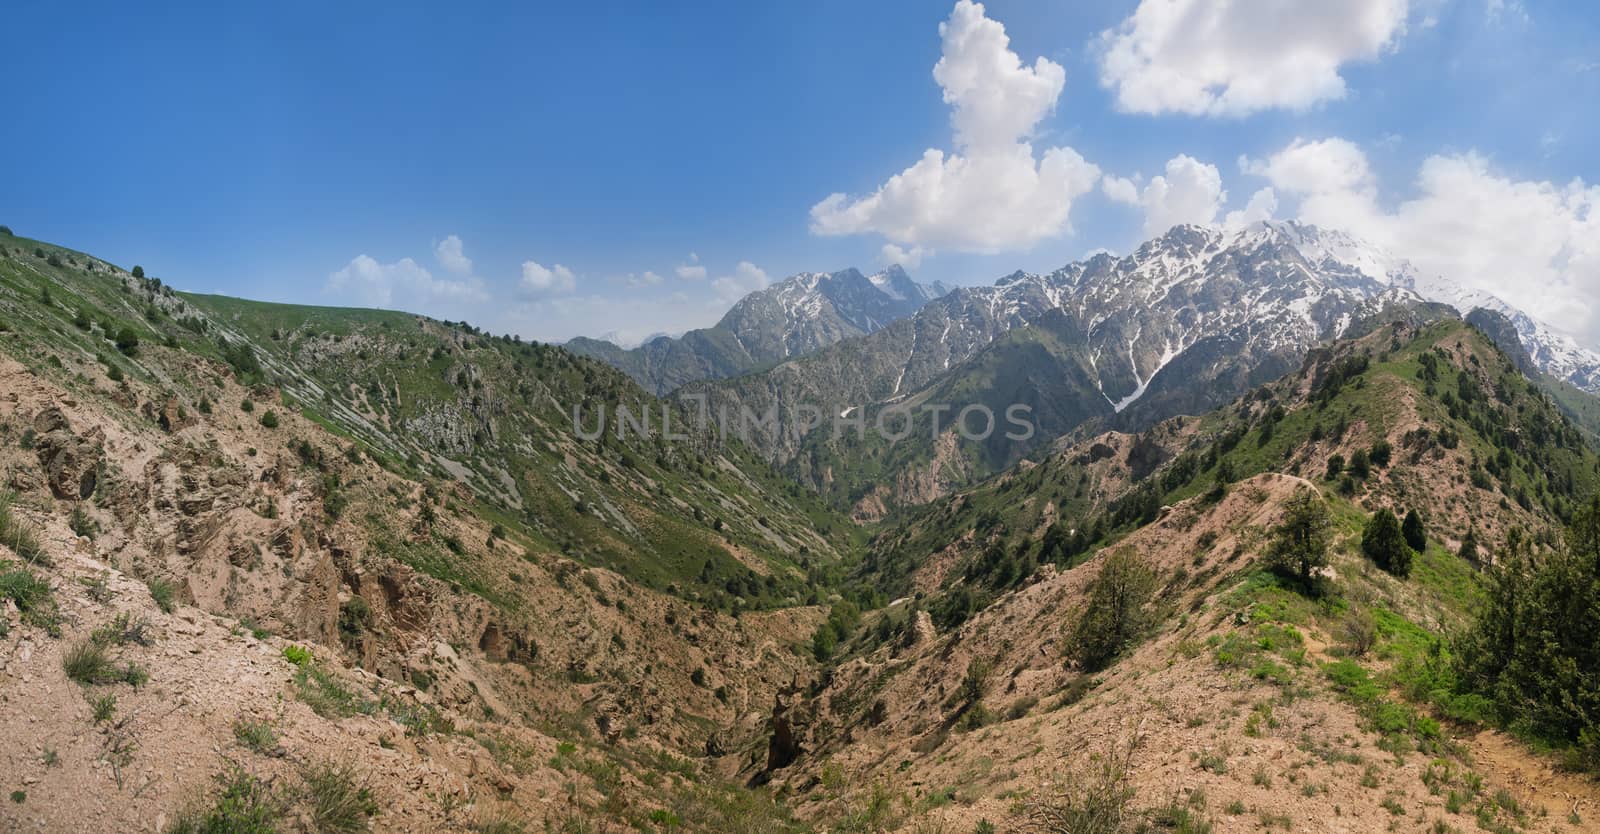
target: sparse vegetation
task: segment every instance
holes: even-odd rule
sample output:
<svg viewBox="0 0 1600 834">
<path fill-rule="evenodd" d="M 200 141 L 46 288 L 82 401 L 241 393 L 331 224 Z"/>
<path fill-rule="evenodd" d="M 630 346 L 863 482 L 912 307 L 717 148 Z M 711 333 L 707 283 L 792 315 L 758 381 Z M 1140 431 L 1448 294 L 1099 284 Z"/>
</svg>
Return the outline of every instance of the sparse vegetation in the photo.
<svg viewBox="0 0 1600 834">
<path fill-rule="evenodd" d="M 177 590 L 176 585 L 169 580 L 162 577 L 152 577 L 146 581 L 147 588 L 153 600 L 161 611 L 165 613 L 172 613 L 176 605 L 176 596 Z"/>
<path fill-rule="evenodd" d="M 367 829 L 367 819 L 377 814 L 378 806 L 353 765 L 339 762 L 326 762 L 304 766 L 301 773 L 310 817 L 317 830 L 325 832 L 353 832 Z"/>
<path fill-rule="evenodd" d="M 18 515 L 15 506 L 15 494 L 8 491 L 0 491 L 0 545 L 7 547 L 25 562 L 49 567 L 50 563 L 46 556 L 44 549 L 33 526 Z"/>
<path fill-rule="evenodd" d="M 165 834 L 277 834 L 279 820 L 288 808 L 288 801 L 268 784 L 234 764 L 226 773 L 218 777 L 220 793 L 209 806 L 191 809 L 180 814 L 167 828 Z"/>
</svg>

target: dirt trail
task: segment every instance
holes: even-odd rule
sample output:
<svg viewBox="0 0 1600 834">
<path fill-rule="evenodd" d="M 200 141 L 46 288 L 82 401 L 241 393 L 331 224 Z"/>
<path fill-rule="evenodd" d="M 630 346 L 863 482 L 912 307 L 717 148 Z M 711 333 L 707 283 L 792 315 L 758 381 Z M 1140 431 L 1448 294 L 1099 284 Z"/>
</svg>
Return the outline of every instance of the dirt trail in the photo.
<svg viewBox="0 0 1600 834">
<path fill-rule="evenodd" d="M 1564 821 L 1575 812 L 1581 821 L 1574 830 L 1600 833 L 1600 785 L 1579 775 L 1558 771 L 1548 757 L 1531 753 L 1527 747 L 1497 731 L 1488 730 L 1464 740 L 1472 761 L 1489 783 L 1507 785 L 1518 795 L 1518 799 L 1536 810 L 1542 806 L 1553 818 Z"/>
</svg>

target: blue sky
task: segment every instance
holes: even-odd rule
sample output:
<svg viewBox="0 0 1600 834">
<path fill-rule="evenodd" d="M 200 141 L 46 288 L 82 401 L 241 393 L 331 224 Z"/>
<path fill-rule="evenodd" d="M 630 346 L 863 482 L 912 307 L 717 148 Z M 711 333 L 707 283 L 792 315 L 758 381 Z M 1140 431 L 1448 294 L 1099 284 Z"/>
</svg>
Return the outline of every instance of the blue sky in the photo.
<svg viewBox="0 0 1600 834">
<path fill-rule="evenodd" d="M 1593 344 L 1600 341 L 1600 252 L 1594 148 L 1600 146 L 1600 14 L 1591 4 L 1464 0 L 994 2 L 977 7 L 935 2 L 485 4 L 467 13 L 457 6 L 408 4 L 65 4 L 11 3 L 0 70 L 8 81 L 8 116 L 0 126 L 0 221 L 23 233 L 145 268 L 182 288 L 285 301 L 395 306 L 546 340 L 616 331 L 626 338 L 712 323 L 738 293 L 798 271 L 881 266 L 890 243 L 923 279 L 982 284 L 1018 268 L 1048 271 L 1099 247 L 1124 252 L 1166 220 L 1222 223 L 1269 187 L 1276 215 L 1347 227 L 1468 284 L 1497 291 Z M 934 148 L 945 191 L 863 200 Z M 943 57 L 964 90 L 949 103 L 934 70 Z M 1320 56 L 1321 69 L 1287 62 L 1290 54 Z M 952 115 L 984 139 L 962 143 Z M 846 195 L 820 218 L 814 209 L 834 192 Z M 1472 207 L 1470 223 L 1448 214 L 1450 207 Z M 1018 187 L 988 187 L 1014 173 Z"/>
</svg>

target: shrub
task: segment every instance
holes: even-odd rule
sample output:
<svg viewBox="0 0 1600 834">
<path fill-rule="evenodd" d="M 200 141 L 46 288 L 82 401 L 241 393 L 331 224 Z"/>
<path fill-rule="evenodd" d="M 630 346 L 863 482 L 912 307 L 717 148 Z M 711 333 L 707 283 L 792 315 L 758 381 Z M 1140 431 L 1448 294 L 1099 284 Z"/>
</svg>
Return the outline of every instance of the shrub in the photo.
<svg viewBox="0 0 1600 834">
<path fill-rule="evenodd" d="M 91 639 L 78 644 L 67 651 L 62 662 L 64 671 L 69 679 L 84 685 L 91 685 L 111 682 L 117 679 L 119 675 L 101 645 Z"/>
<path fill-rule="evenodd" d="M 1099 758 L 1092 772 L 1086 776 L 1074 775 L 1048 792 L 1041 791 L 1025 803 L 1027 817 L 1037 830 L 1062 834 L 1117 834 L 1127 829 L 1134 815 L 1129 807 L 1136 793 L 1131 783 L 1129 766 L 1132 752 L 1131 746 L 1127 752 L 1114 752 Z"/>
<path fill-rule="evenodd" d="M 145 276 L 145 272 L 142 266 L 136 264 L 132 269 L 131 273 L 134 278 L 143 279 Z"/>
<path fill-rule="evenodd" d="M 309 650 L 303 647 L 296 645 L 288 645 L 281 651 L 286 661 L 296 666 L 304 666 L 311 661 L 311 654 Z"/>
<path fill-rule="evenodd" d="M 18 516 L 14 509 L 15 495 L 10 492 L 0 492 L 0 544 L 10 548 L 13 553 L 28 563 L 49 567 L 50 563 L 32 525 Z"/>
<path fill-rule="evenodd" d="M 94 699 L 92 703 L 93 720 L 96 724 L 108 722 L 115 716 L 116 708 L 116 695 L 108 693 Z"/>
<path fill-rule="evenodd" d="M 376 814 L 379 809 L 368 788 L 358 784 L 358 773 L 354 765 L 328 762 L 306 766 L 302 772 L 310 815 L 317 830 L 324 832 L 351 832 L 363 830 L 367 827 L 367 818 Z"/>
<path fill-rule="evenodd" d="M 136 356 L 140 345 L 140 340 L 137 334 L 131 328 L 125 327 L 116 333 L 115 344 L 118 350 L 126 356 Z"/>
<path fill-rule="evenodd" d="M 1404 578 L 1409 575 L 1414 554 L 1404 537 L 1400 523 L 1392 511 L 1386 508 L 1380 510 L 1372 516 L 1364 530 L 1361 543 L 1363 553 L 1379 567 L 1397 577 Z"/>
<path fill-rule="evenodd" d="M 15 604 L 21 615 L 22 622 L 42 628 L 54 636 L 59 636 L 59 614 L 48 582 L 36 576 L 27 567 L 17 566 L 0 571 L 0 599 L 9 599 Z"/>
<path fill-rule="evenodd" d="M 232 728 L 235 739 L 243 746 L 258 753 L 266 753 L 277 746 L 277 735 L 270 723 L 242 717 L 234 722 Z"/>
<path fill-rule="evenodd" d="M 151 597 L 161 611 L 165 613 L 170 613 L 175 609 L 176 601 L 176 585 L 171 581 L 161 577 L 152 577 L 146 583 Z"/>
<path fill-rule="evenodd" d="M 212 807 L 182 812 L 166 830 L 165 834 L 274 834 L 278 829 L 278 821 L 288 809 L 288 801 L 268 785 L 234 764 L 227 773 L 217 777 L 222 790 Z"/>
<path fill-rule="evenodd" d="M 276 429 L 279 425 L 279 418 L 275 411 L 268 409 L 260 418 L 260 424 L 264 427 L 270 429 Z"/>
<path fill-rule="evenodd" d="M 83 508 L 83 504 L 77 504 L 69 517 L 69 527 L 75 535 L 93 540 L 99 532 L 98 524 L 89 517 Z"/>
</svg>

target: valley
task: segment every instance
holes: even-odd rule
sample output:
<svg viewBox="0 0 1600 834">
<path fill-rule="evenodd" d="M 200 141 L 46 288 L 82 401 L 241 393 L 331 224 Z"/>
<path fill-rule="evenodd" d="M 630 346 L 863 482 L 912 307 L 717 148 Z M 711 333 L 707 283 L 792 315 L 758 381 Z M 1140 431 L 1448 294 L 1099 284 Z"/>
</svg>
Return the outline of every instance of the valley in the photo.
<svg viewBox="0 0 1600 834">
<path fill-rule="evenodd" d="M 150 275 L 46 242 L 0 234 L 0 725 L 1 830 L 162 831 L 1185 831 L 1600 831 L 1593 633 L 1600 475 L 1590 381 L 1530 318 L 1486 304 L 1462 311 L 1351 239 L 1296 225 L 1264 225 L 1241 233 L 1181 226 L 1123 259 L 1102 255 L 1052 273 L 934 295 L 903 274 L 815 273 L 740 304 L 718 328 L 626 352 L 533 343 L 411 313 L 273 304 L 178 291 Z M 904 442 L 814 434 L 745 445 L 692 420 L 696 394 L 714 406 L 812 402 L 830 413 L 939 405 L 1030 406 L 1034 437 L 977 441 L 921 423 Z M 668 413 L 685 434 L 587 430 L 574 413 Z M 737 333 L 738 358 L 649 364 Z M 828 304 L 785 305 L 796 292 Z"/>
</svg>

